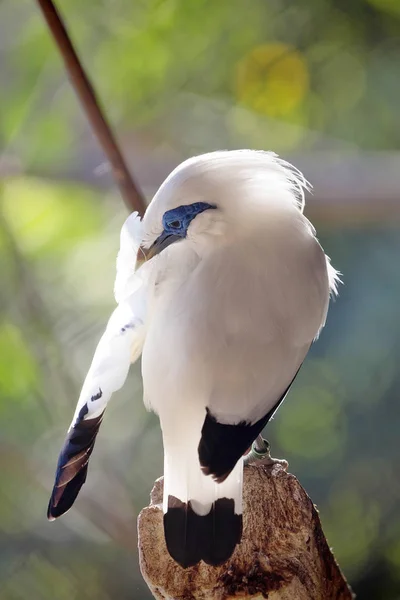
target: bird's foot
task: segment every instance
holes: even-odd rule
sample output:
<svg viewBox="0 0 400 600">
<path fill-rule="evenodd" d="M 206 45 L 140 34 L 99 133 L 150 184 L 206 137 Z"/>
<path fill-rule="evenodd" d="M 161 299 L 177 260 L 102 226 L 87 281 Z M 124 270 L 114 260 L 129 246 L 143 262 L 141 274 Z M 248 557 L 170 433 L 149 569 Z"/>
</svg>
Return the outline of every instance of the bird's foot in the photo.
<svg viewBox="0 0 400 600">
<path fill-rule="evenodd" d="M 249 451 L 244 458 L 244 465 L 262 465 L 271 468 L 275 465 L 279 465 L 286 471 L 288 467 L 288 462 L 283 459 L 279 459 L 271 457 L 270 450 L 270 445 L 268 441 L 263 438 L 259 435 L 253 443 Z"/>
</svg>

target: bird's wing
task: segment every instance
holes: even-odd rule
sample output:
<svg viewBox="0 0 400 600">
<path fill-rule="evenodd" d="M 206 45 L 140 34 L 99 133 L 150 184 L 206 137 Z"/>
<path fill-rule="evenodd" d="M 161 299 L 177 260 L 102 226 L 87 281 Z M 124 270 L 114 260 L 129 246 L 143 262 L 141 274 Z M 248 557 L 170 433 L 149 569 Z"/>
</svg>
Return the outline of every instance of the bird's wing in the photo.
<svg viewBox="0 0 400 600">
<path fill-rule="evenodd" d="M 116 308 L 98 345 L 89 371 L 83 386 L 72 423 L 59 458 L 54 487 L 48 510 L 48 518 L 53 519 L 60 516 L 70 508 L 86 478 L 88 463 L 103 416 L 106 406 L 113 393 L 122 387 L 127 376 L 132 357 L 133 347 L 135 351 L 135 358 L 139 357 L 144 337 L 144 324 L 140 317 L 134 313 L 131 304 L 125 301 Z"/>
<path fill-rule="evenodd" d="M 237 462 L 268 423 L 285 399 L 301 367 L 300 366 L 291 382 L 270 410 L 261 418 L 254 423 L 242 421 L 236 424 L 226 424 L 218 422 L 209 409 L 206 409 L 206 416 L 201 433 L 201 439 L 198 448 L 198 454 L 202 472 L 207 475 L 211 475 L 216 482 L 220 483 L 226 480 Z"/>
<path fill-rule="evenodd" d="M 145 334 L 145 321 L 150 282 L 149 272 L 144 266 L 134 273 L 136 255 L 135 248 L 136 241 L 129 230 L 132 225 L 138 226 L 136 214 L 129 217 L 121 232 L 121 249 L 117 263 L 116 298 L 120 303 L 113 313 L 95 352 L 93 360 L 83 386 L 74 416 L 58 461 L 54 486 L 48 509 L 48 518 L 52 520 L 64 514 L 73 504 L 86 478 L 89 460 L 106 406 L 113 393 L 122 387 L 127 376 L 130 364 L 138 358 L 142 350 Z"/>
</svg>

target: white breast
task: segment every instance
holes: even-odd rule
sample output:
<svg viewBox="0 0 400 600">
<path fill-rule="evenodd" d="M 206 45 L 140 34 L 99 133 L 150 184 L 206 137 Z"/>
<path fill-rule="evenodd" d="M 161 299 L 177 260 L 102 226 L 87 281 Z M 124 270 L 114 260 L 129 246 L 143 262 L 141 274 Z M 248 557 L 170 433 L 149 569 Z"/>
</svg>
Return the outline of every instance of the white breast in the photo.
<svg viewBox="0 0 400 600">
<path fill-rule="evenodd" d="M 164 411 L 178 411 L 181 402 L 196 402 L 209 407 L 221 422 L 232 423 L 244 420 L 256 421 L 271 409 L 293 378 L 325 320 L 329 297 L 329 287 L 326 258 L 309 227 L 304 225 L 304 217 L 298 213 L 302 223 L 289 219 L 269 228 L 264 226 L 232 244 L 218 247 L 203 260 L 194 253 L 188 261 L 177 248 L 174 256 L 168 255 L 168 268 L 173 277 L 160 282 L 143 351 L 142 369 L 146 402 L 161 416 Z"/>
</svg>

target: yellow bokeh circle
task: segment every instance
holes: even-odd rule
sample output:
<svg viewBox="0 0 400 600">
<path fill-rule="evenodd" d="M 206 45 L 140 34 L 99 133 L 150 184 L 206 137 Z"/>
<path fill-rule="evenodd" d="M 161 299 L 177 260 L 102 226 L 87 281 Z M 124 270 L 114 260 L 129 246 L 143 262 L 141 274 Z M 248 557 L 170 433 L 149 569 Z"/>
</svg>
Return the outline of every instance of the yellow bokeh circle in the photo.
<svg viewBox="0 0 400 600">
<path fill-rule="evenodd" d="M 235 80 L 237 97 L 240 102 L 258 112 L 274 117 L 281 117 L 291 113 L 303 99 L 309 88 L 309 74 L 306 62 L 302 54 L 292 47 L 281 43 L 271 43 L 254 47 L 236 66 L 236 75 Z"/>
</svg>

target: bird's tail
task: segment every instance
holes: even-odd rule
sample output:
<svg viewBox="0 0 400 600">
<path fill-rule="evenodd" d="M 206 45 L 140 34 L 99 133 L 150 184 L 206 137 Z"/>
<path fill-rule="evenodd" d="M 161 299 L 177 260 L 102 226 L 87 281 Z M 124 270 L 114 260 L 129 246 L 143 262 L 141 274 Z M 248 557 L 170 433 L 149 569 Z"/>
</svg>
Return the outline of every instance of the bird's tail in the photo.
<svg viewBox="0 0 400 600">
<path fill-rule="evenodd" d="M 196 564 L 201 560 L 211 565 L 217 566 L 227 561 L 240 541 L 242 533 L 242 496 L 243 460 L 240 459 L 228 477 L 222 482 L 218 483 L 202 472 L 198 454 L 198 435 L 189 436 L 187 431 L 182 435 L 177 434 L 175 429 L 175 439 L 167 438 L 164 430 L 164 450 L 165 454 L 164 473 L 164 527 L 166 544 L 169 552 L 173 559 L 185 568 Z"/>
</svg>

